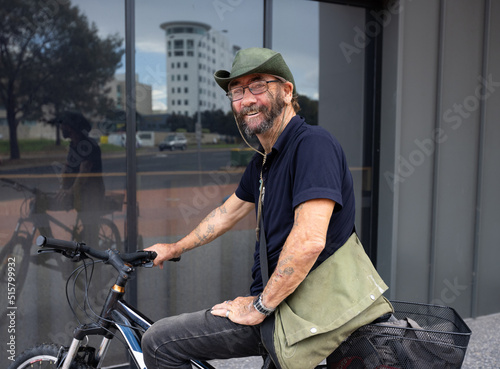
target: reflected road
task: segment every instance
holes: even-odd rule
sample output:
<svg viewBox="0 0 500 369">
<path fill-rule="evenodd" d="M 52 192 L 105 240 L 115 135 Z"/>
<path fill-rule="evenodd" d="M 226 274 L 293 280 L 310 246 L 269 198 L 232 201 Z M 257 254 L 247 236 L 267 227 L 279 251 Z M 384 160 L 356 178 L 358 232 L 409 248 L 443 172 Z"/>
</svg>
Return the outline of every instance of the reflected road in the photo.
<svg viewBox="0 0 500 369">
<path fill-rule="evenodd" d="M 137 156 L 137 189 L 150 189 L 180 187 L 200 186 L 214 184 L 238 183 L 244 168 L 231 166 L 231 149 L 203 149 L 200 156 L 201 170 L 199 170 L 198 155 L 197 150 L 193 150 L 166 152 L 161 152 L 151 149 L 144 152 L 139 152 Z M 45 191 L 55 191 L 59 185 L 58 175 L 64 158 L 57 159 L 47 159 L 44 164 L 39 164 L 35 166 L 11 167 L 0 168 L 0 176 L 6 176 L 30 186 L 37 187 Z M 103 175 L 107 192 L 125 188 L 126 170 L 126 158 L 124 154 L 103 154 Z M 0 195 L 0 200 L 4 196 Z"/>
</svg>

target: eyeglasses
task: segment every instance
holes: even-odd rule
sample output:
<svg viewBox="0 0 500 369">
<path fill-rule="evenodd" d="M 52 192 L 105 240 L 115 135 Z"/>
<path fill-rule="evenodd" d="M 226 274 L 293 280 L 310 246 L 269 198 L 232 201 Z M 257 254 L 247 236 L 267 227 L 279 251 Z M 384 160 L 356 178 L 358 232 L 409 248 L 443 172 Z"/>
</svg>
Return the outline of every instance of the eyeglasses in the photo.
<svg viewBox="0 0 500 369">
<path fill-rule="evenodd" d="M 231 102 L 241 100 L 244 96 L 244 90 L 247 88 L 254 95 L 262 94 L 268 90 L 268 84 L 274 82 L 281 82 L 280 80 L 276 80 L 264 81 L 256 81 L 244 86 L 239 86 L 234 88 L 230 90 L 226 94 Z"/>
</svg>

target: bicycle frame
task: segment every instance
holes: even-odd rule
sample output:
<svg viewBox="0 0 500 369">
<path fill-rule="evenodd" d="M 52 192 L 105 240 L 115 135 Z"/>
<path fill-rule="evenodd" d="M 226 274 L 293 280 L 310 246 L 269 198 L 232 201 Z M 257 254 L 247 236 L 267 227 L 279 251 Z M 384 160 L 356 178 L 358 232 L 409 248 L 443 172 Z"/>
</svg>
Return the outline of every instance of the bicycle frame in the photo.
<svg viewBox="0 0 500 369">
<path fill-rule="evenodd" d="M 116 330 L 120 332 L 125 341 L 128 350 L 138 369 L 147 369 L 144 362 L 143 353 L 141 346 L 142 332 L 147 330 L 154 322 L 148 318 L 134 307 L 130 305 L 122 298 L 125 292 L 125 286 L 130 277 L 133 272 L 133 268 L 129 268 L 121 271 L 115 283 L 110 290 L 101 312 L 98 322 L 88 325 L 81 325 L 75 330 L 74 337 L 69 349 L 63 348 L 60 350 L 58 361 L 63 361 L 62 369 L 69 369 L 73 361 L 79 352 L 83 352 L 90 364 L 100 369 L 106 353 Z M 86 336 L 96 335 L 103 336 L 98 352 L 95 354 L 93 348 L 81 347 Z M 216 369 L 211 365 L 205 361 L 195 360 L 191 360 L 191 364 L 196 368 L 201 369 Z"/>
<path fill-rule="evenodd" d="M 113 321 L 110 328 L 100 327 L 96 323 L 89 326 L 82 325 L 76 329 L 73 340 L 65 358 L 62 369 L 69 369 L 72 362 L 80 350 L 84 352 L 86 348 L 80 349 L 83 340 L 86 336 L 93 335 L 102 335 L 103 337 L 98 351 L 92 361 L 97 364 L 96 368 L 101 368 L 102 362 L 105 356 L 115 330 L 119 330 L 127 345 L 127 348 L 138 368 L 142 369 L 146 369 L 140 342 L 142 337 L 141 331 L 149 328 L 153 322 L 126 302 L 123 300 L 115 300 L 111 303 L 116 306 L 108 313 Z M 113 300 L 117 297 L 111 297 Z"/>
</svg>

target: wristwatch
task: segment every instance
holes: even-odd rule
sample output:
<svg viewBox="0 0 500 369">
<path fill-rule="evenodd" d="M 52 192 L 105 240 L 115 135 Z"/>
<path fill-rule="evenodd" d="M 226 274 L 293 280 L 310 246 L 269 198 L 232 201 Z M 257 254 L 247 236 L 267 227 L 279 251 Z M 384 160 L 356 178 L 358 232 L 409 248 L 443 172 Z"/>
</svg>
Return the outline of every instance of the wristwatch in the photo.
<svg viewBox="0 0 500 369">
<path fill-rule="evenodd" d="M 271 309 L 266 307 L 262 302 L 262 294 L 263 293 L 259 294 L 253 305 L 258 312 L 266 316 L 266 317 L 272 314 L 275 310 L 275 308 L 273 308 Z"/>
</svg>

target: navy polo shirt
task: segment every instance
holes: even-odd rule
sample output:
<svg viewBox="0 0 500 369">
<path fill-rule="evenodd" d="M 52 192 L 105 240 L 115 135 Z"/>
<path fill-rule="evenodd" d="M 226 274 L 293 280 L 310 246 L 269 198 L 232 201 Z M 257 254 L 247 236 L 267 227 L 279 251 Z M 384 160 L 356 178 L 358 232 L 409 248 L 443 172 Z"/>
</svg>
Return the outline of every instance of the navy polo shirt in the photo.
<svg viewBox="0 0 500 369">
<path fill-rule="evenodd" d="M 265 165 L 262 171 L 264 180 L 265 191 L 263 205 L 263 217 L 267 246 L 269 273 L 271 275 L 277 264 L 282 247 L 292 228 L 294 220 L 294 210 L 296 206 L 308 200 L 324 198 L 334 200 L 336 205 L 328 228 L 326 246 L 312 269 L 317 267 L 347 241 L 353 231 L 355 215 L 355 204 L 352 179 L 343 150 L 338 142 L 331 134 L 321 127 L 308 125 L 302 117 L 295 115 L 288 124 L 267 156 Z M 235 193 L 241 200 L 255 203 L 257 208 L 259 193 L 259 182 L 263 159 L 262 155 L 256 154 L 249 163 Z M 259 243 L 257 239 L 255 248 L 252 272 L 253 282 L 250 289 L 251 295 L 256 295 L 263 290 L 260 268 Z"/>
</svg>

